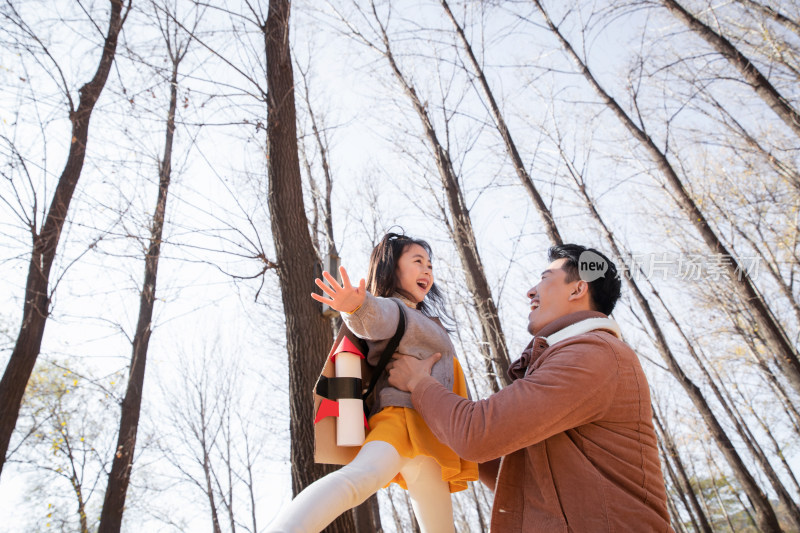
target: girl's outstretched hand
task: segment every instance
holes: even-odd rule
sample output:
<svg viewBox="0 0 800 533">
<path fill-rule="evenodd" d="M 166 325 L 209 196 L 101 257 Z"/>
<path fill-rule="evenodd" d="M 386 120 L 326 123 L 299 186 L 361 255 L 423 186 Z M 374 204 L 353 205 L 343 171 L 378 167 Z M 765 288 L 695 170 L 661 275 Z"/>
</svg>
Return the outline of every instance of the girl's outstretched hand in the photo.
<svg viewBox="0 0 800 533">
<path fill-rule="evenodd" d="M 310 294 L 312 298 L 328 305 L 332 308 L 340 312 L 351 313 L 355 312 L 364 302 L 366 296 L 365 279 L 361 279 L 358 287 L 353 287 L 350 281 L 345 268 L 342 265 L 339 269 L 342 280 L 341 286 L 332 275 L 325 270 L 322 275 L 331 286 L 326 285 L 321 279 L 317 278 L 315 282 L 329 298 L 323 296 L 315 293 Z"/>
</svg>

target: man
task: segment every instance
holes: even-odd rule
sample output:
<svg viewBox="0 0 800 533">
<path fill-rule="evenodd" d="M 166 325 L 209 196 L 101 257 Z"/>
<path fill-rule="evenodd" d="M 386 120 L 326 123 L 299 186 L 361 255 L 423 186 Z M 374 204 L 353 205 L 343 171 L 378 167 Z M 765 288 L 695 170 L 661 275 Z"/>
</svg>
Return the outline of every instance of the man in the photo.
<svg viewBox="0 0 800 533">
<path fill-rule="evenodd" d="M 629 346 L 620 340 L 617 324 L 608 318 L 620 294 L 620 281 L 615 265 L 599 251 L 568 243 L 549 249 L 549 264 L 538 284 L 527 292 L 531 306 L 528 330 L 535 337 L 508 371 L 513 383 L 483 401 L 471 401 L 454 394 L 430 377 L 430 367 L 439 357 L 420 359 L 399 356 L 390 365 L 389 384 L 412 393 L 412 402 L 436 436 L 465 459 L 481 462 L 480 480 L 495 492 L 491 526 L 493 532 L 671 532 L 652 416 L 649 389 L 638 358 Z"/>
</svg>

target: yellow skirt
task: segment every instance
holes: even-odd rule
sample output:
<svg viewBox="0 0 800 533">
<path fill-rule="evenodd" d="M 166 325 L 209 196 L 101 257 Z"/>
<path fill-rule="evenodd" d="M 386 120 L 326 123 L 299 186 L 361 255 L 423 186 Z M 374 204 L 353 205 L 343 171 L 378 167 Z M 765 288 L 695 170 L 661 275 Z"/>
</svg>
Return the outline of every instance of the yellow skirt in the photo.
<svg viewBox="0 0 800 533">
<path fill-rule="evenodd" d="M 450 493 L 467 489 L 467 481 L 474 481 L 478 479 L 478 463 L 463 460 L 451 449 L 436 438 L 417 411 L 411 408 L 390 406 L 384 408 L 369 419 L 370 430 L 364 442 L 381 441 L 391 444 L 401 456 L 412 458 L 420 455 L 431 456 L 442 468 L 442 480 L 449 482 Z M 454 357 L 454 392 L 464 398 L 468 398 L 466 381 L 458 360 Z M 407 484 L 399 472 L 389 483 L 395 482 L 407 491 Z"/>
</svg>

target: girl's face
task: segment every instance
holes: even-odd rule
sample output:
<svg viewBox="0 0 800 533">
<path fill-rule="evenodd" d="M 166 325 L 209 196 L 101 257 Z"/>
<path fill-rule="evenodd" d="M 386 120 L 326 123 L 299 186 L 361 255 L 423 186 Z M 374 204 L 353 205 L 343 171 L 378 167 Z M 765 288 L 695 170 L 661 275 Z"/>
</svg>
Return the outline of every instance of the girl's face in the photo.
<svg viewBox="0 0 800 533">
<path fill-rule="evenodd" d="M 395 275 L 397 280 L 398 286 L 413 302 L 418 303 L 422 302 L 434 283 L 431 261 L 429 255 L 422 246 L 415 244 L 407 246 L 398 260 Z"/>
</svg>

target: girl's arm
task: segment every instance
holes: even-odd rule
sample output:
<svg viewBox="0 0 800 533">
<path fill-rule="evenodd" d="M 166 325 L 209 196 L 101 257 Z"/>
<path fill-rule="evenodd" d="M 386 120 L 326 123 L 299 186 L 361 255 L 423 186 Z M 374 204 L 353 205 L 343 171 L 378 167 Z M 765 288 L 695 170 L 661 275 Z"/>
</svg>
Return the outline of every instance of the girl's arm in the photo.
<svg viewBox="0 0 800 533">
<path fill-rule="evenodd" d="M 381 340 L 391 338 L 396 331 L 399 319 L 399 310 L 397 304 L 386 298 L 377 298 L 369 294 L 365 288 L 365 280 L 361 279 L 358 287 L 354 287 L 350 281 L 346 270 L 343 266 L 339 269 L 342 279 L 341 286 L 329 272 L 323 272 L 323 276 L 330 286 L 326 285 L 321 279 L 315 279 L 316 283 L 329 298 L 313 293 L 312 298 L 320 302 L 327 304 L 332 308 L 342 313 L 342 318 L 352 332 L 361 338 L 372 340 Z"/>
<path fill-rule="evenodd" d="M 399 309 L 395 301 L 387 298 L 375 297 L 367 292 L 363 303 L 354 313 L 345 313 L 341 315 L 344 322 L 354 334 L 361 338 L 375 341 L 391 338 L 396 332 L 399 320 Z"/>
</svg>

